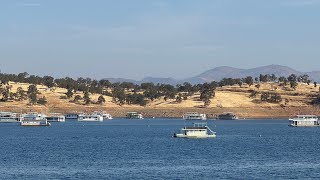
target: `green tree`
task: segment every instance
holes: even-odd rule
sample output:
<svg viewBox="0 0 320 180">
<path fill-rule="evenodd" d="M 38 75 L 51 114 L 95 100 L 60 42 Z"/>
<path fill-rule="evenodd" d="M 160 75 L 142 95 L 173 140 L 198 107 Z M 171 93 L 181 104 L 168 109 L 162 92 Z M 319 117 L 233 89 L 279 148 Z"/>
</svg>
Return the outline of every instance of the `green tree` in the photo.
<svg viewBox="0 0 320 180">
<path fill-rule="evenodd" d="M 9 99 L 10 93 L 9 89 L 5 88 L 4 88 L 0 90 L 2 95 L 1 101 L 4 102 L 8 101 Z"/>
<path fill-rule="evenodd" d="M 36 85 L 30 85 L 28 88 L 27 95 L 28 93 L 29 103 L 32 104 L 36 104 L 37 102 L 37 97 L 38 91 Z"/>
<path fill-rule="evenodd" d="M 107 88 L 111 87 L 111 85 L 110 81 L 106 80 L 102 79 L 104 80 L 100 80 L 99 83 L 102 87 L 106 87 Z"/>
<path fill-rule="evenodd" d="M 76 95 L 74 98 L 73 102 L 78 103 L 81 99 L 82 101 L 82 97 L 80 95 Z"/>
<path fill-rule="evenodd" d="M 112 93 L 113 101 L 120 104 L 121 105 L 125 104 L 126 97 L 124 89 L 118 86 L 117 86 L 112 89 Z"/>
<path fill-rule="evenodd" d="M 305 74 L 298 76 L 297 79 L 298 82 L 307 83 L 308 83 L 309 79 L 309 75 Z"/>
<path fill-rule="evenodd" d="M 38 104 L 42 105 L 46 105 L 47 104 L 47 100 L 45 96 L 44 96 L 40 98 L 39 98 L 37 102 Z"/>
<path fill-rule="evenodd" d="M 152 101 L 154 101 L 154 99 L 156 99 L 160 97 L 161 97 L 161 95 L 158 91 L 156 87 L 151 87 L 147 89 L 146 89 L 143 94 L 144 94 L 144 96 Z"/>
<path fill-rule="evenodd" d="M 280 81 L 278 82 L 285 82 L 285 81 L 287 78 L 283 76 L 280 76 L 278 80 Z"/>
<path fill-rule="evenodd" d="M 257 91 L 253 90 L 252 90 L 249 96 L 251 98 L 256 98 L 257 94 L 258 94 Z"/>
<path fill-rule="evenodd" d="M 276 75 L 274 74 L 273 73 L 270 77 L 270 80 L 273 82 L 275 82 L 277 79 Z"/>
<path fill-rule="evenodd" d="M 266 82 L 270 81 L 271 77 L 269 74 L 264 74 L 266 75 L 260 74 L 259 78 L 260 82 Z"/>
<path fill-rule="evenodd" d="M 145 102 L 145 98 L 144 95 L 135 93 L 133 94 L 129 94 L 126 96 L 126 100 L 127 104 L 137 104 L 141 106 L 145 106 L 147 102 L 146 100 Z"/>
<path fill-rule="evenodd" d="M 26 79 L 29 74 L 26 72 L 22 72 L 24 73 L 19 73 L 17 77 L 17 81 L 21 83 L 27 82 L 26 81 Z"/>
<path fill-rule="evenodd" d="M 69 88 L 66 94 L 67 98 L 69 98 L 70 99 L 73 95 L 74 94 L 72 90 L 72 88 Z"/>
<path fill-rule="evenodd" d="M 270 93 L 266 92 L 262 92 L 261 95 L 261 101 L 268 101 L 270 96 Z"/>
<path fill-rule="evenodd" d="M 287 78 L 289 82 L 297 82 L 297 75 L 293 74 L 292 74 Z"/>
<path fill-rule="evenodd" d="M 182 94 L 180 92 L 179 94 L 176 98 L 176 102 L 179 103 L 183 102 L 182 101 Z"/>
<path fill-rule="evenodd" d="M 84 94 L 83 98 L 86 105 L 91 103 L 91 99 L 88 91 L 85 91 Z"/>
<path fill-rule="evenodd" d="M 239 85 L 240 89 L 242 87 L 243 83 L 241 79 L 240 78 L 236 78 L 238 79 L 235 79 L 235 83 Z"/>
<path fill-rule="evenodd" d="M 9 95 L 10 100 L 16 100 L 17 98 L 17 93 L 10 92 Z"/>
<path fill-rule="evenodd" d="M 155 87 L 154 83 L 141 83 L 141 89 L 145 90 L 150 89 Z"/>
<path fill-rule="evenodd" d="M 244 78 L 244 82 L 249 85 L 249 87 L 253 85 L 253 78 L 250 76 L 246 76 L 248 77 Z"/>
<path fill-rule="evenodd" d="M 21 88 L 23 87 L 18 87 L 17 90 L 16 94 L 17 92 L 17 97 L 18 101 L 22 101 L 26 99 L 28 98 L 26 97 L 28 97 L 26 92 Z"/>
<path fill-rule="evenodd" d="M 282 98 L 280 94 L 276 93 L 271 93 L 270 96 L 270 102 L 274 103 L 278 103 L 282 101 Z"/>
<path fill-rule="evenodd" d="M 44 76 L 43 79 L 43 84 L 49 88 L 54 87 L 55 83 L 54 85 L 54 78 L 50 76 Z"/>
<path fill-rule="evenodd" d="M 106 101 L 103 95 L 100 95 L 98 98 L 98 99 L 97 103 L 100 104 L 104 104 Z"/>
<path fill-rule="evenodd" d="M 147 101 L 145 101 L 144 96 L 140 94 L 137 94 L 136 100 L 136 104 L 139 104 L 141 106 L 145 106 L 147 103 Z"/>
<path fill-rule="evenodd" d="M 295 81 L 290 81 L 290 87 L 294 89 L 295 91 L 296 89 L 298 85 L 299 84 Z"/>
<path fill-rule="evenodd" d="M 257 77 L 255 77 L 255 82 L 258 83 L 259 83 L 259 78 Z"/>
<path fill-rule="evenodd" d="M 206 98 L 204 101 L 204 106 L 207 107 L 211 104 L 211 100 Z"/>
</svg>

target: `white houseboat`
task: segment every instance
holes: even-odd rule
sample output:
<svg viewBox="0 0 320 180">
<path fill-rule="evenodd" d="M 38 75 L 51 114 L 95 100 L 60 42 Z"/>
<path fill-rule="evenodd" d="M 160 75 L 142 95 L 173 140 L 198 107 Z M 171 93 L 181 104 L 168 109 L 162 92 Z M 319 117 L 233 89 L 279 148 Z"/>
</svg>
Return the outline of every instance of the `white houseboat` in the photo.
<svg viewBox="0 0 320 180">
<path fill-rule="evenodd" d="M 222 120 L 234 120 L 238 119 L 238 116 L 232 112 L 226 112 L 217 116 L 217 119 Z"/>
<path fill-rule="evenodd" d="M 101 115 L 93 114 L 89 115 L 85 114 L 80 114 L 78 120 L 80 122 L 103 122 L 103 117 Z"/>
<path fill-rule="evenodd" d="M 0 123 L 3 122 L 8 123 L 15 122 L 13 123 L 18 122 L 19 122 L 23 119 L 22 117 L 17 115 L 16 113 L 8 112 L 0 112 Z"/>
<path fill-rule="evenodd" d="M 25 114 L 24 113 L 23 118 L 20 123 L 21 126 L 47 126 L 51 125 L 47 120 L 45 115 L 44 115 L 40 113 L 28 113 L 30 114 Z"/>
<path fill-rule="evenodd" d="M 114 118 L 108 113 L 104 111 L 99 112 L 101 111 L 95 111 L 94 113 L 93 111 L 93 115 L 99 115 L 103 117 L 103 120 L 109 120 Z"/>
<path fill-rule="evenodd" d="M 193 126 L 191 127 L 185 127 L 180 130 L 182 132 L 180 133 L 175 133 L 173 137 L 180 138 L 212 138 L 216 137 L 216 133 L 211 130 L 207 125 L 206 123 L 193 123 Z"/>
<path fill-rule="evenodd" d="M 128 112 L 126 116 L 127 119 L 143 119 L 143 117 L 141 113 L 133 112 Z"/>
<path fill-rule="evenodd" d="M 72 119 L 77 120 L 79 118 L 79 114 L 75 113 L 70 113 L 72 114 L 67 114 L 65 115 L 65 119 Z"/>
<path fill-rule="evenodd" d="M 47 116 L 46 117 L 47 121 L 50 122 L 65 122 L 65 116 L 64 116 L 59 113 L 52 113 Z"/>
<path fill-rule="evenodd" d="M 290 126 L 297 127 L 316 126 L 320 126 L 320 121 L 317 116 L 313 115 L 297 115 L 296 117 L 289 119 Z"/>
<path fill-rule="evenodd" d="M 183 119 L 188 120 L 206 120 L 207 118 L 206 119 L 206 114 L 200 114 L 196 112 L 187 112 L 187 113 L 183 115 Z"/>
</svg>

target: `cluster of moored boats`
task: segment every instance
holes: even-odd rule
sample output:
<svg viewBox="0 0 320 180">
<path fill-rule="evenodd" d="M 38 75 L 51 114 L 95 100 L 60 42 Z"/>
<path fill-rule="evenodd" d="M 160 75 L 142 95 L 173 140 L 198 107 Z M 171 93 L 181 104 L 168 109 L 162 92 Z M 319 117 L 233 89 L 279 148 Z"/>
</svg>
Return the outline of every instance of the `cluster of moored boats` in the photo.
<svg viewBox="0 0 320 180">
<path fill-rule="evenodd" d="M 173 137 L 182 138 L 212 138 L 216 137 L 216 132 L 214 132 L 208 127 L 206 123 L 193 123 L 193 126 L 187 126 L 180 129 L 181 133 L 175 133 Z M 309 127 L 320 126 L 320 118 L 314 115 L 297 115 L 296 117 L 292 118 L 289 119 L 289 126 L 296 127 Z M 182 117 L 186 120 L 205 120 L 206 116 L 203 114 L 191 113 L 187 113 Z M 239 119 L 232 113 L 225 113 L 221 115 L 219 115 L 217 119 Z"/>
<path fill-rule="evenodd" d="M 109 120 L 114 118 L 108 113 L 104 111 L 96 111 L 91 114 L 79 113 L 75 113 L 64 115 L 58 113 L 42 114 L 44 113 L 32 112 L 23 114 L 19 114 L 10 112 L 0 112 L 0 123 L 20 123 L 21 126 L 48 126 L 52 124 L 49 122 L 65 122 L 66 119 L 71 119 L 76 120 L 80 122 L 101 122 L 105 120 Z M 143 119 L 143 117 L 141 113 L 133 112 L 128 112 L 126 118 L 131 119 Z"/>
<path fill-rule="evenodd" d="M 49 126 L 52 124 L 49 122 L 65 122 L 66 119 L 72 119 L 76 120 L 80 122 L 101 122 L 105 120 L 113 119 L 111 115 L 104 111 L 96 111 L 91 114 L 80 113 L 76 113 L 64 115 L 57 113 L 53 113 L 46 115 L 41 113 L 33 112 L 28 113 L 24 114 L 20 114 L 9 112 L 0 112 L 0 122 L 9 123 L 20 123 L 21 126 Z M 186 126 L 180 129 L 180 133 L 175 133 L 173 137 L 180 138 L 212 138 L 216 137 L 216 132 L 212 131 L 207 125 L 207 123 L 198 122 L 193 124 L 193 126 Z M 294 118 L 289 119 L 289 126 L 297 127 L 320 126 L 320 120 L 318 116 L 312 115 L 298 115 Z M 189 112 L 183 115 L 183 120 L 207 120 L 206 114 L 200 114 L 196 112 Z M 217 116 L 217 119 L 225 119 L 229 120 L 238 119 L 238 118 L 234 113 L 228 112 Z M 141 113 L 133 112 L 128 112 L 126 116 L 127 119 L 143 119 L 143 115 Z"/>
<path fill-rule="evenodd" d="M 183 117 L 184 120 L 207 120 L 207 118 L 206 114 L 202 114 L 197 112 L 188 112 L 184 114 Z M 235 120 L 240 118 L 235 114 L 232 112 L 225 112 L 223 113 L 213 117 L 213 119 L 228 120 Z"/>
</svg>

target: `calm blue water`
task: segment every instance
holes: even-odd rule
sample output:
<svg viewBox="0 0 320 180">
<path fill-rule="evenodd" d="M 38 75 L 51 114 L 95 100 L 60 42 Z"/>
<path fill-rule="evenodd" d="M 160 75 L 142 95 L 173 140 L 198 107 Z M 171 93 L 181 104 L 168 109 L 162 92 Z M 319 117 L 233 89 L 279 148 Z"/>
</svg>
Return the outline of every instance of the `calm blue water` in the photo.
<svg viewBox="0 0 320 180">
<path fill-rule="evenodd" d="M 252 120 L 230 121 L 209 121 L 209 126 L 218 133 L 216 139 L 177 139 L 170 137 L 183 126 L 185 122 L 181 120 L 158 119 L 148 120 L 129 120 L 119 119 L 97 123 L 70 121 L 63 123 L 54 123 L 49 127 L 22 127 L 17 124 L 0 124 L 0 138 L 1 142 L 0 151 L 0 179 L 7 179 L 151 179 L 295 179 L 320 178 L 320 128 L 294 128 L 288 127 L 288 120 Z"/>
</svg>

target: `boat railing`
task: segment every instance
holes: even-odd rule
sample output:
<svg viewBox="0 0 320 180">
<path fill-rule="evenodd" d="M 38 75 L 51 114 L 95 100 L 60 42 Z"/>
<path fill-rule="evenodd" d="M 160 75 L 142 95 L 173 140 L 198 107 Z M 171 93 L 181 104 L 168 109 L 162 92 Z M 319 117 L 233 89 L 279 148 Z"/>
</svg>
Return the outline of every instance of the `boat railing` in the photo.
<svg viewBox="0 0 320 180">
<path fill-rule="evenodd" d="M 313 115 L 298 115 L 293 118 L 290 118 L 290 120 L 296 121 L 311 120 L 318 120 L 318 117 Z"/>
<path fill-rule="evenodd" d="M 213 131 L 212 131 L 207 125 L 207 129 L 213 134 L 217 133 Z"/>
</svg>

